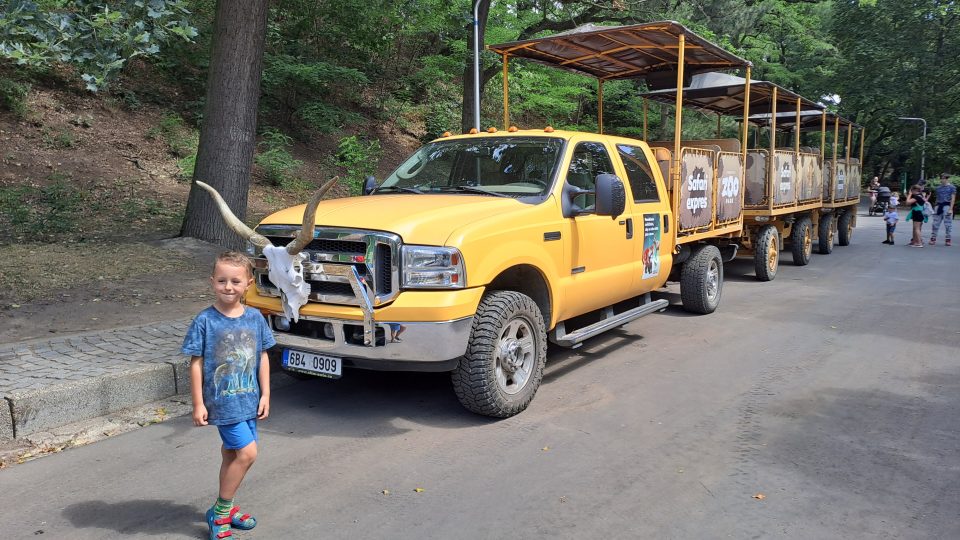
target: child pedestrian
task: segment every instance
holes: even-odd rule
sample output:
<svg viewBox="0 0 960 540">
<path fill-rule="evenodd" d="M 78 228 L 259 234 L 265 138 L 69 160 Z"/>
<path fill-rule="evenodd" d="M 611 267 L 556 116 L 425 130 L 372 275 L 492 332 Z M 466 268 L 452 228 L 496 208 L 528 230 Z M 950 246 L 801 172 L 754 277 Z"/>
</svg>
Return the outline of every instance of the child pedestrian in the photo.
<svg viewBox="0 0 960 540">
<path fill-rule="evenodd" d="M 890 204 L 884 214 L 884 220 L 886 224 L 886 240 L 882 242 L 883 244 L 894 245 L 894 232 L 899 218 L 896 205 Z"/>
<path fill-rule="evenodd" d="M 241 482 L 258 455 L 257 420 L 268 418 L 270 406 L 269 362 L 265 351 L 276 343 L 271 331 L 260 311 L 242 305 L 244 294 L 253 281 L 250 261 L 242 253 L 231 251 L 218 255 L 211 279 L 215 302 L 196 316 L 189 328 L 181 352 L 191 356 L 190 373 L 194 423 L 198 426 L 217 425 L 222 441 L 218 499 L 205 514 L 211 540 L 231 537 L 231 529 L 248 530 L 256 526 L 256 520 L 248 514 L 241 513 L 233 501 Z"/>
<path fill-rule="evenodd" d="M 910 209 L 906 219 L 912 222 L 912 237 L 909 246 L 922 248 L 921 229 L 924 222 L 928 219 L 923 213 L 924 204 L 927 202 L 922 190 L 921 186 L 918 184 L 912 186 L 906 200 L 906 204 Z"/>
</svg>

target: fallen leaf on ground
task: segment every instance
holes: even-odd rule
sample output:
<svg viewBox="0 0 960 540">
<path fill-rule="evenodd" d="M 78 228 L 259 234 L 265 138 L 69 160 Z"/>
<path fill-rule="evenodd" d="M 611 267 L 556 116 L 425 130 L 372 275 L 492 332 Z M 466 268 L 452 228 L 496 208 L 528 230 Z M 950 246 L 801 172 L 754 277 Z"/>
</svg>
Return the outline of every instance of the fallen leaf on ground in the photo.
<svg viewBox="0 0 960 540">
<path fill-rule="evenodd" d="M 421 493 L 425 491 L 425 489 L 420 487 L 418 487 L 414 489 L 414 492 Z"/>
<path fill-rule="evenodd" d="M 758 500 L 763 500 L 767 497 L 764 494 L 760 493 L 753 495 L 753 499 L 754 498 Z"/>
<path fill-rule="evenodd" d="M 389 495 L 390 493 L 390 491 L 386 489 L 384 489 L 383 491 L 382 489 L 382 494 L 385 495 Z"/>
<path fill-rule="evenodd" d="M 546 446 L 541 449 L 543 451 L 548 451 L 550 450 L 549 446 Z"/>
</svg>

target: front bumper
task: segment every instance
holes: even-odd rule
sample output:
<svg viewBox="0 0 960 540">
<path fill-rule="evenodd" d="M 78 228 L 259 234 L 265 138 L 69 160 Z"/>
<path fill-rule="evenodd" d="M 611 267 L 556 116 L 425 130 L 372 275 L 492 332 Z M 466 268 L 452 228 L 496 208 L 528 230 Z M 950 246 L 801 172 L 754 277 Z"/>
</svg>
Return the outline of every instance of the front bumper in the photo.
<svg viewBox="0 0 960 540">
<path fill-rule="evenodd" d="M 364 345 L 349 337 L 357 329 L 359 321 L 318 317 L 300 316 L 301 320 L 322 324 L 327 330 L 326 336 L 306 337 L 277 330 L 273 331 L 277 342 L 280 347 L 317 353 L 341 358 L 345 366 L 365 369 L 399 371 L 448 371 L 456 368 L 459 358 L 465 354 L 473 320 L 472 316 L 450 321 L 438 322 L 373 322 L 373 339 L 371 345 Z M 277 315 L 270 315 L 271 326 L 276 328 L 273 318 Z M 399 340 L 391 339 L 398 332 Z"/>
</svg>

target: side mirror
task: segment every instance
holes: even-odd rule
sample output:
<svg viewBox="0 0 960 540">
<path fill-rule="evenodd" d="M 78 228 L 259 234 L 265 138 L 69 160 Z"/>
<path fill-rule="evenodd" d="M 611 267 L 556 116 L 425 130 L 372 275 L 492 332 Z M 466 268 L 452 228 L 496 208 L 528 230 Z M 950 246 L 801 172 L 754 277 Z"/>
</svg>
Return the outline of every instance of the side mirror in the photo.
<svg viewBox="0 0 960 540">
<path fill-rule="evenodd" d="M 596 214 L 599 215 L 609 216 L 615 219 L 624 212 L 626 196 L 623 183 L 616 175 L 610 174 L 601 174 L 596 177 L 595 191 L 596 195 Z"/>
<path fill-rule="evenodd" d="M 377 182 L 375 176 L 367 176 L 365 179 L 362 191 L 363 195 L 370 195 L 377 186 Z"/>
</svg>

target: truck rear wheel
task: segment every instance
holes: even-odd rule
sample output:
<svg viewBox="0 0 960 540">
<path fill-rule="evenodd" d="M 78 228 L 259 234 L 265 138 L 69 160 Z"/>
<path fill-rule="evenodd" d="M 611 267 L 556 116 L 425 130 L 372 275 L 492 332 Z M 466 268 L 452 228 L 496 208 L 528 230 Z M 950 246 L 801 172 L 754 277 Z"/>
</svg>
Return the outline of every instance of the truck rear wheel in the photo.
<svg viewBox="0 0 960 540">
<path fill-rule="evenodd" d="M 710 245 L 705 245 L 698 250 L 682 265 L 680 285 L 681 298 L 684 310 L 694 313 L 703 314 L 712 313 L 719 305 L 722 291 L 723 279 L 723 266 L 720 252 L 717 247 Z"/>
<path fill-rule="evenodd" d="M 854 222 L 853 218 L 854 214 L 854 210 L 846 210 L 839 217 L 837 226 L 838 232 L 838 244 L 841 246 L 848 246 L 851 241 L 854 228 Z"/>
<path fill-rule="evenodd" d="M 810 260 L 812 251 L 812 220 L 808 217 L 802 217 L 794 223 L 791 233 L 791 248 L 794 264 L 797 266 L 803 266 L 808 264 Z"/>
<path fill-rule="evenodd" d="M 770 281 L 774 279 L 778 271 L 780 246 L 779 243 L 779 236 L 777 228 L 772 225 L 766 225 L 759 231 L 755 247 L 754 256 L 756 278 L 761 281 Z"/>
<path fill-rule="evenodd" d="M 832 214 L 825 214 L 820 218 L 818 236 L 818 252 L 822 254 L 829 254 L 832 252 L 834 240 L 833 219 Z"/>
<path fill-rule="evenodd" d="M 514 291 L 493 291 L 483 296 L 474 319 L 466 354 L 451 375 L 454 390 L 459 400 L 468 410 L 482 415 L 504 418 L 512 416 L 524 410 L 532 400 L 541 382 L 546 359 L 547 338 L 544 320 L 540 309 L 530 297 Z"/>
</svg>

